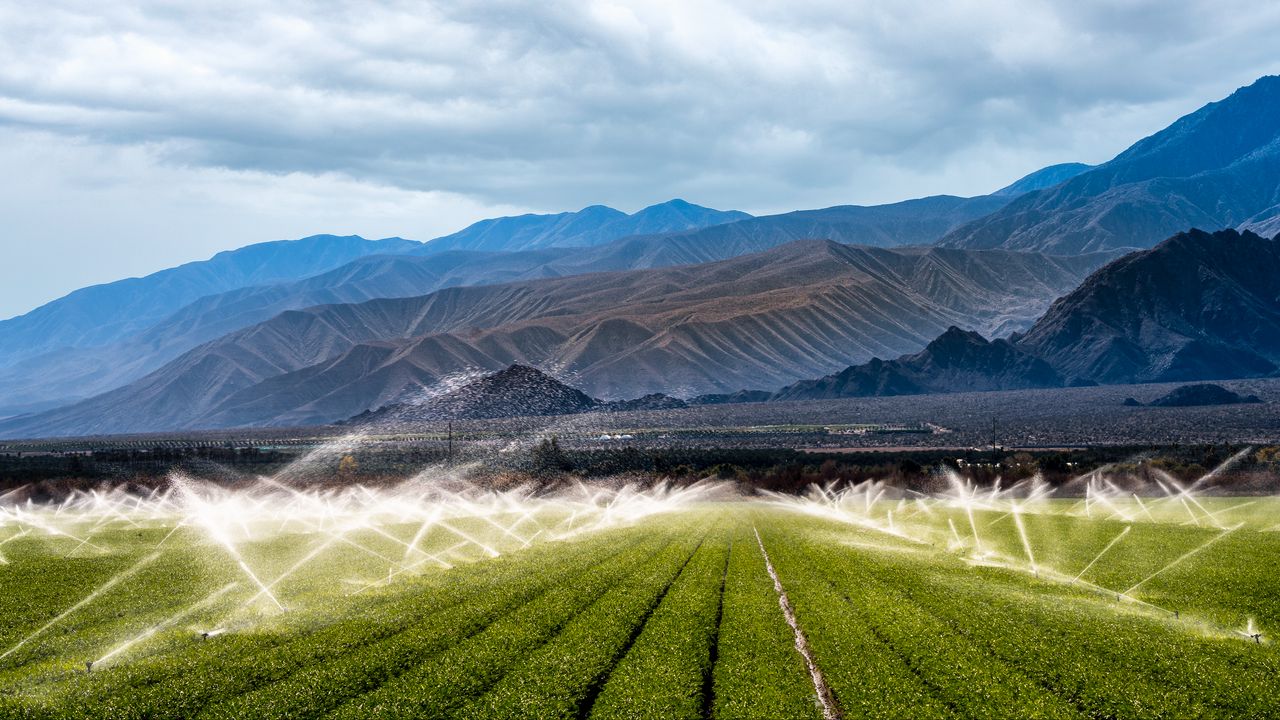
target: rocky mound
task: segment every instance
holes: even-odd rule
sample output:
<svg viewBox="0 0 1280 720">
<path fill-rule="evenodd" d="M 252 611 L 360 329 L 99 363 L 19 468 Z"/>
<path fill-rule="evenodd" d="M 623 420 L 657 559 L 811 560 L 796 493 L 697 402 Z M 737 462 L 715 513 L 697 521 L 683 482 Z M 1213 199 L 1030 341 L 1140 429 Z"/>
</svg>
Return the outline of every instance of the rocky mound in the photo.
<svg viewBox="0 0 1280 720">
<path fill-rule="evenodd" d="M 1206 384 L 1183 385 L 1167 394 L 1151 402 L 1149 406 L 1158 407 L 1189 407 L 1240 404 L 1254 404 L 1263 402 L 1257 395 L 1241 395 L 1216 384 Z"/>
<path fill-rule="evenodd" d="M 515 364 L 501 371 L 478 379 L 453 390 L 416 401 L 401 402 L 355 417 L 353 421 L 364 423 L 416 421 L 455 419 L 483 419 L 520 416 L 541 416 L 574 414 L 596 409 L 598 401 L 579 391 L 532 367 Z"/>
<path fill-rule="evenodd" d="M 772 392 L 760 390 L 747 390 L 743 389 L 733 393 L 715 394 L 706 394 L 697 396 L 688 400 L 687 403 L 692 406 L 699 405 L 710 405 L 763 402 L 767 401 L 773 396 Z"/>
</svg>

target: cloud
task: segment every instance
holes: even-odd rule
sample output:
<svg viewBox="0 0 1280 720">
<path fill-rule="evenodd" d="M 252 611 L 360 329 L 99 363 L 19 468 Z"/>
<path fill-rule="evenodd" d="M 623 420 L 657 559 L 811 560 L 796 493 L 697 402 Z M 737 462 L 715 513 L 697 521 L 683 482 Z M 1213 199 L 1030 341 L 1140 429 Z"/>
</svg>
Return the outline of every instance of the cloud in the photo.
<svg viewBox="0 0 1280 720">
<path fill-rule="evenodd" d="M 712 205 L 764 212 L 853 202 L 872 203 L 936 193 L 979 194 L 1053 161 L 1101 161 L 1176 117 L 1280 67 L 1269 42 L 1280 28 L 1280 6 L 1248 2 L 919 1 L 790 3 L 712 0 L 256 3 L 16 1 L 0 4 L 0 121 L 7 142 L 45 143 L 50 151 L 43 187 L 58 208 L 97 197 L 74 187 L 76 177 L 103 157 L 132 157 L 127 173 L 91 172 L 103 192 L 135 210 L 138 218 L 163 217 L 181 225 L 179 210 L 206 219 L 229 246 L 272 237 L 265 232 L 330 223 L 370 231 L 394 220 L 403 236 L 438 226 L 412 220 L 422 208 L 443 208 L 450 219 L 512 207 L 561 211 L 600 201 L 630 210 L 677 195 Z M 128 224 L 95 204 L 75 211 L 86 224 L 101 213 L 104 224 Z M 175 183 L 217 199 L 171 203 Z M 76 227 L 51 217 L 49 231 Z M 13 169 L 6 184 L 24 183 Z"/>
</svg>

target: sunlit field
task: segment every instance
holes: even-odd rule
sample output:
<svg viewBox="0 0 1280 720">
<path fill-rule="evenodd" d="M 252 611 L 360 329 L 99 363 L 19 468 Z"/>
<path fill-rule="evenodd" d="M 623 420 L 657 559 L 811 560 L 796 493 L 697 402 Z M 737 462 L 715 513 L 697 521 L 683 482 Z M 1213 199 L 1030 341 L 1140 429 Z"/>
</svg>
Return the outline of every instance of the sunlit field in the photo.
<svg viewBox="0 0 1280 720">
<path fill-rule="evenodd" d="M 1270 633 L 1280 625 L 1280 499 L 1205 496 L 1198 487 L 1167 483 L 1140 494 L 1121 490 L 1100 472 L 1084 480 L 1081 497 L 1058 497 L 1033 480 L 1006 488 L 977 488 L 954 476 L 947 492 L 924 496 L 873 483 L 790 496 L 739 497 L 729 485 L 493 492 L 459 488 L 447 493 L 424 477 L 398 487 L 303 491 L 269 481 L 232 491 L 180 479 L 147 497 L 108 491 L 75 495 L 58 504 L 6 503 L 0 513 L 0 711 L 5 717 L 469 717 L 1111 717 L 1276 716 L 1280 711 L 1275 685 L 1280 659 Z"/>
</svg>

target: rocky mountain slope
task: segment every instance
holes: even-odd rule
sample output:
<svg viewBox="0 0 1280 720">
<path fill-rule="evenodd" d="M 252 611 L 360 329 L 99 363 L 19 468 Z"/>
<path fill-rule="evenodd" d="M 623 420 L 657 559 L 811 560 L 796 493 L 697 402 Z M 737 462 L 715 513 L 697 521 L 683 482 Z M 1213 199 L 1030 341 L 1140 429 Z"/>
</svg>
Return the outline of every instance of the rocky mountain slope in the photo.
<svg viewBox="0 0 1280 720">
<path fill-rule="evenodd" d="M 1151 249 L 1130 254 L 1101 268 L 1073 291 L 1054 303 L 1026 334 L 991 342 L 953 327 L 919 353 L 888 361 L 877 359 L 816 380 L 806 380 L 783 389 L 772 399 L 815 399 L 1057 387 L 1066 384 L 1118 384 L 1260 377 L 1280 373 L 1280 238 L 1268 240 L 1250 232 L 1193 230 L 1173 237 Z"/>
<path fill-rule="evenodd" d="M 838 398 L 1061 387 L 1064 380 L 1048 363 L 1020 349 L 1008 340 L 1000 339 L 989 341 L 976 332 L 962 330 L 953 326 L 919 352 L 887 361 L 877 359 L 816 380 L 802 381 L 781 389 L 771 400 L 821 400 Z"/>
<path fill-rule="evenodd" d="M 1280 242 L 1230 230 L 1211 233 L 1195 230 L 1174 236 L 1151 249 L 1121 258 L 1096 272 L 1077 289 L 1056 302 L 1017 344 L 1022 348 L 1045 359 L 1064 375 L 1102 383 L 1153 382 L 1253 377 L 1271 374 L 1280 366 Z"/>
</svg>

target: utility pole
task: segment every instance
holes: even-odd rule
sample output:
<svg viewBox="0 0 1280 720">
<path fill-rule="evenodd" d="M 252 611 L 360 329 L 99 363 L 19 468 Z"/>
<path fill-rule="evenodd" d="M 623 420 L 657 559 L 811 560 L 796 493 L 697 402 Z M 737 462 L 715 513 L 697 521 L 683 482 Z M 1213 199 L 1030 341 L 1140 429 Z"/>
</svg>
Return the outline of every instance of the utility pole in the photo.
<svg viewBox="0 0 1280 720">
<path fill-rule="evenodd" d="M 448 435 L 447 454 L 448 462 L 452 465 L 453 455 L 453 443 L 452 422 L 451 419 L 448 423 Z"/>
</svg>

